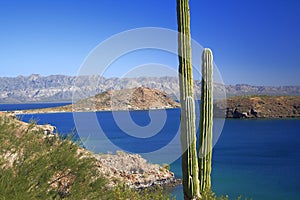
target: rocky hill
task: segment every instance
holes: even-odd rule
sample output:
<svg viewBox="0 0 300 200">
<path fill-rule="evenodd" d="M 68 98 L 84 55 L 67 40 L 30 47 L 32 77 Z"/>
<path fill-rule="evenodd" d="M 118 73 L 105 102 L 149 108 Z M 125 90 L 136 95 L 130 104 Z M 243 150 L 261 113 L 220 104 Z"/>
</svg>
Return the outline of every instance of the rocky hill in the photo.
<svg viewBox="0 0 300 200">
<path fill-rule="evenodd" d="M 240 96 L 238 97 L 232 97 L 227 99 L 226 112 L 226 117 L 229 118 L 300 118 L 300 96 Z M 220 102 L 216 105 L 223 105 Z"/>
<path fill-rule="evenodd" d="M 180 103 L 176 102 L 165 93 L 156 89 L 152 89 L 147 87 L 139 87 L 131 89 L 112 90 L 101 93 L 89 98 L 83 99 L 72 105 L 68 105 L 59 107 L 51 108 L 40 109 L 21 111 L 16 111 L 19 113 L 33 113 L 56 112 L 70 112 L 74 111 L 78 112 L 93 111 L 100 111 L 123 110 L 141 110 L 158 109 L 162 109 L 175 108 L 180 107 Z"/>
<path fill-rule="evenodd" d="M 44 77 L 37 74 L 35 74 L 28 76 L 20 76 L 12 78 L 4 77 L 0 78 L 0 103 L 14 103 L 37 102 L 53 102 L 72 101 L 72 96 L 74 93 L 79 94 L 78 98 L 81 99 L 81 98 L 93 96 L 102 92 L 115 89 L 116 90 L 126 89 L 138 87 L 147 87 L 160 90 L 166 92 L 172 99 L 178 99 L 179 95 L 179 86 L 177 77 L 151 77 L 129 78 L 105 78 L 101 76 L 75 76 L 53 75 Z M 215 91 L 223 92 L 224 86 L 228 96 L 254 95 L 288 95 L 295 96 L 300 95 L 300 86 L 287 86 L 279 87 L 257 86 L 252 86 L 245 84 L 240 84 L 238 85 L 225 85 L 227 86 L 217 85 L 215 87 Z M 195 81 L 195 89 L 197 94 L 199 95 L 200 89 L 200 80 Z"/>
<path fill-rule="evenodd" d="M 92 111 L 113 110 L 143 110 L 156 109 L 175 108 L 180 106 L 180 104 L 176 102 L 172 99 L 166 93 L 156 89 L 152 89 L 147 87 L 138 87 L 133 89 L 113 90 L 107 91 L 96 95 L 90 98 L 81 100 L 75 104 L 66 106 L 67 107 L 73 107 L 73 111 Z"/>
</svg>

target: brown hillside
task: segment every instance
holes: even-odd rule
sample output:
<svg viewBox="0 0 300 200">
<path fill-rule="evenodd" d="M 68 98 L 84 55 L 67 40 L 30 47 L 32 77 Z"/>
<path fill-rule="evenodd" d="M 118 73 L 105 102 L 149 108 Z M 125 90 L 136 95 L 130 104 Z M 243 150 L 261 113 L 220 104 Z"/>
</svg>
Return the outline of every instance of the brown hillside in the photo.
<svg viewBox="0 0 300 200">
<path fill-rule="evenodd" d="M 105 92 L 99 94 L 93 97 L 79 101 L 79 102 L 73 105 L 73 109 L 76 111 L 91 111 L 112 110 L 140 110 L 157 109 L 161 109 L 179 107 L 179 104 L 169 97 L 166 93 L 156 89 L 151 89 L 147 87 L 136 87 L 138 88 L 119 90 L 112 90 Z"/>
<path fill-rule="evenodd" d="M 296 118 L 300 117 L 300 96 L 244 96 L 242 97 L 232 97 L 227 100 L 226 117 L 229 118 Z"/>
</svg>

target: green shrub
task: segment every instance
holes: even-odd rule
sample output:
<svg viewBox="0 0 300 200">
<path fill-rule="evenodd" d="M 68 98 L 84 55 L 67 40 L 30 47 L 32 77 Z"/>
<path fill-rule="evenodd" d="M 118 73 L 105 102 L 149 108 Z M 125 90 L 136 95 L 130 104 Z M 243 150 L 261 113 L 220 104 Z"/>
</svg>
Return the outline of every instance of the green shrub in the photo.
<svg viewBox="0 0 300 200">
<path fill-rule="evenodd" d="M 168 195 L 164 194 L 162 189 L 137 191 L 133 190 L 122 184 L 113 188 L 109 187 L 106 179 L 101 176 L 96 167 L 95 157 L 81 156 L 77 152 L 80 147 L 69 138 L 62 139 L 57 137 L 45 137 L 42 131 L 24 131 L 17 136 L 18 131 L 20 131 L 16 122 L 9 118 L 0 116 L 0 199 L 55 199 L 169 199 Z M 19 155 L 13 160 L 12 167 L 7 164 L 7 158 L 3 158 L 8 155 Z"/>
</svg>

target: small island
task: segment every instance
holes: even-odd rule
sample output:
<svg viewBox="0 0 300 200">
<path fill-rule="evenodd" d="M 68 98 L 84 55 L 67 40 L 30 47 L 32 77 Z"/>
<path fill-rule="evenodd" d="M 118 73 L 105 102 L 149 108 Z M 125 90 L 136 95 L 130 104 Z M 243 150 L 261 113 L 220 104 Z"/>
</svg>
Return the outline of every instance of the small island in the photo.
<svg viewBox="0 0 300 200">
<path fill-rule="evenodd" d="M 80 100 L 76 103 L 64 106 L 49 108 L 26 110 L 14 111 L 15 114 L 21 114 L 44 113 L 67 112 L 85 112 L 108 111 L 135 110 L 143 110 L 162 109 L 179 108 L 180 104 L 169 97 L 166 93 L 156 89 L 152 89 L 148 87 L 135 87 L 137 88 L 118 90 L 110 90 L 96 95 L 92 97 Z"/>
</svg>

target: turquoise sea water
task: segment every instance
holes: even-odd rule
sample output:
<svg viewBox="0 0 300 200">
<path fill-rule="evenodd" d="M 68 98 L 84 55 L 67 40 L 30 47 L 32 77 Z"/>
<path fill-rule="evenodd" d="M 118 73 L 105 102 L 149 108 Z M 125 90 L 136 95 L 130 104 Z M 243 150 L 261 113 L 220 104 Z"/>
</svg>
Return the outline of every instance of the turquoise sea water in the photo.
<svg viewBox="0 0 300 200">
<path fill-rule="evenodd" d="M 254 199 L 264 200 L 273 199 L 300 199 L 300 120 L 292 119 L 294 120 L 226 120 L 222 133 L 213 151 L 213 165 L 212 180 L 213 190 L 218 194 L 228 194 L 233 199 L 240 195 Z M 112 142 L 128 151 L 139 152 L 150 152 L 161 148 L 174 138 L 179 124 L 179 109 L 172 109 L 167 111 L 167 120 L 164 127 L 157 136 L 153 136 L 146 140 L 130 137 L 117 127 L 115 123 L 111 112 L 101 112 L 96 114 L 97 119 Z M 76 132 L 76 129 L 72 113 L 58 113 L 54 114 L 45 114 L 23 115 L 19 117 L 24 121 L 35 119 L 41 124 L 49 123 L 57 126 L 59 134 L 67 134 L 71 132 Z M 129 114 L 138 125 L 145 126 L 151 122 L 147 111 L 134 111 Z M 180 158 L 171 164 L 171 169 L 177 177 L 181 177 L 181 163 Z M 102 142 L 97 138 L 93 139 L 89 138 L 93 143 L 95 152 L 103 151 L 106 147 L 102 145 L 96 146 Z M 172 192 L 179 199 L 183 199 L 181 186 L 177 186 Z M 173 151 L 160 155 L 161 160 L 166 159 L 172 155 Z M 180 150 L 180 144 L 177 140 L 172 147 L 174 151 Z M 87 126 L 86 131 L 93 132 L 93 126 Z M 6 105 L 2 104 L 0 110 L 5 110 Z M 89 118 L 82 118 L 88 122 Z"/>
</svg>

